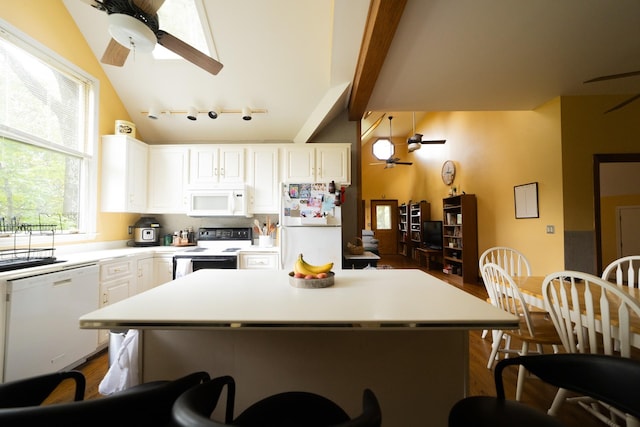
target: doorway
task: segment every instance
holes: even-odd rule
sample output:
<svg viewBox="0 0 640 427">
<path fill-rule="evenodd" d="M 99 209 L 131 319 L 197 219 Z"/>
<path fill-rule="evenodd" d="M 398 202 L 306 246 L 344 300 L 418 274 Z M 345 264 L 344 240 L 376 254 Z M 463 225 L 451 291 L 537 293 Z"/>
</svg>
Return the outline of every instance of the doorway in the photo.
<svg viewBox="0 0 640 427">
<path fill-rule="evenodd" d="M 603 267 L 613 260 L 618 254 L 603 256 L 603 253 L 611 252 L 604 249 L 611 235 L 616 235 L 616 216 L 606 214 L 602 205 L 602 197 L 612 192 L 609 188 L 613 184 L 618 187 L 623 183 L 636 186 L 636 178 L 637 174 L 631 174 L 634 176 L 626 176 L 622 172 L 618 174 L 613 174 L 608 178 L 603 178 L 603 171 L 609 166 L 613 165 L 615 170 L 621 169 L 622 164 L 627 163 L 640 165 L 640 153 L 618 153 L 614 154 L 594 154 L 593 170 L 594 194 L 594 215 L 596 248 L 596 271 L 598 275 L 602 273 Z M 634 187 L 633 192 L 627 191 L 626 194 L 636 194 L 640 193 L 640 188 Z"/>
<path fill-rule="evenodd" d="M 374 233 L 375 237 L 378 241 L 378 250 L 380 255 L 393 255 L 397 254 L 398 242 L 397 243 L 398 205 L 398 200 L 371 200 L 371 228 Z"/>
</svg>

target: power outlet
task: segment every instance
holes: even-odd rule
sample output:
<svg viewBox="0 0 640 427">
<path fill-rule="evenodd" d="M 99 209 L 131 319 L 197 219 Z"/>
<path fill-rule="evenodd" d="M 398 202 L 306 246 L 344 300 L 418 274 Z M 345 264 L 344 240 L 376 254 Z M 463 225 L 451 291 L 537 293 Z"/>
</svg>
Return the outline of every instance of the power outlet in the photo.
<svg viewBox="0 0 640 427">
<path fill-rule="evenodd" d="M 546 228 L 546 233 L 549 234 L 554 234 L 555 232 L 555 226 L 553 225 L 547 225 Z"/>
</svg>

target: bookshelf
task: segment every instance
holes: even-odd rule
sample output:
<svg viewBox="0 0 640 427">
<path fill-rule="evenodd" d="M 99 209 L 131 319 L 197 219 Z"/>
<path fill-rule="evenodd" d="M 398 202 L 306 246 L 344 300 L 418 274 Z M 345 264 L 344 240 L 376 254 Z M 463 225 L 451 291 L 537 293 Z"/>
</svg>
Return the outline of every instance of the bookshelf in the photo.
<svg viewBox="0 0 640 427">
<path fill-rule="evenodd" d="M 398 207 L 398 254 L 406 256 L 410 253 L 409 248 L 410 244 L 409 223 L 409 205 L 404 203 Z"/>
<path fill-rule="evenodd" d="M 443 199 L 443 271 L 465 283 L 478 283 L 478 261 L 477 202 L 474 194 L 464 194 Z"/>
</svg>

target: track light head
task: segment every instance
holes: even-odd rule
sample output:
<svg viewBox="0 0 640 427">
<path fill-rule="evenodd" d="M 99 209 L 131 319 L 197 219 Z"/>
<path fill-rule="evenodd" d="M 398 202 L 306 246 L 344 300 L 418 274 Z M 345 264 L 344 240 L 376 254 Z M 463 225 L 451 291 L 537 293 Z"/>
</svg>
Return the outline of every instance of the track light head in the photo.
<svg viewBox="0 0 640 427">
<path fill-rule="evenodd" d="M 221 110 L 217 107 L 212 107 L 210 111 L 208 113 L 208 117 L 212 119 L 214 119 L 218 118 L 220 111 Z"/>
<path fill-rule="evenodd" d="M 197 120 L 198 111 L 193 107 L 190 107 L 188 111 L 187 116 L 188 119 L 193 121 Z"/>
<path fill-rule="evenodd" d="M 148 118 L 153 120 L 157 120 L 159 118 L 159 114 L 160 114 L 156 108 L 152 106 L 153 107 L 150 107 L 148 112 L 147 115 Z"/>
<path fill-rule="evenodd" d="M 242 119 L 246 121 L 248 121 L 252 119 L 252 112 L 250 108 L 246 107 L 245 106 L 242 110 Z"/>
</svg>

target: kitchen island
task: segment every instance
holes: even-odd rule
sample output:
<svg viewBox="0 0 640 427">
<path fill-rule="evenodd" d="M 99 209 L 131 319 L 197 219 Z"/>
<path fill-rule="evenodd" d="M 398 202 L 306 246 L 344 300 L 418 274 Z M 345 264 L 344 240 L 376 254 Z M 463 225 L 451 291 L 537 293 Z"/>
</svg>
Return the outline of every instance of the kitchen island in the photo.
<svg viewBox="0 0 640 427">
<path fill-rule="evenodd" d="M 232 375 L 237 381 L 236 412 L 266 395 L 293 389 L 313 391 L 333 399 L 353 416 L 361 411 L 362 390 L 368 387 L 374 391 L 381 404 L 384 426 L 445 426 L 450 406 L 466 395 L 468 388 L 468 330 L 473 329 L 517 328 L 517 319 L 477 298 L 419 270 L 336 270 L 335 286 L 319 289 L 292 288 L 287 271 L 223 270 L 201 270 L 80 317 L 81 328 L 138 329 L 142 331 L 140 363 L 143 381 L 177 377 L 194 370 L 206 370 L 211 376 Z"/>
</svg>

